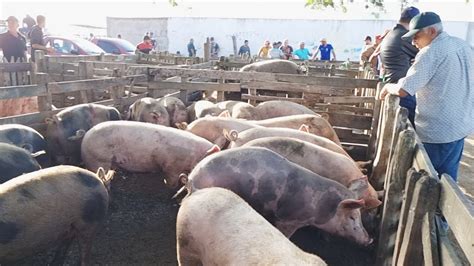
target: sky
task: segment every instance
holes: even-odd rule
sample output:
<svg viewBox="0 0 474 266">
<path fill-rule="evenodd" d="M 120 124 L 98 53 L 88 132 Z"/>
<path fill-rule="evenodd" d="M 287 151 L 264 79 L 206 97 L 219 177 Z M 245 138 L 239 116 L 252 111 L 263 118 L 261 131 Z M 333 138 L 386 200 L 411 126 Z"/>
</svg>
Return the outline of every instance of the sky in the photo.
<svg viewBox="0 0 474 266">
<path fill-rule="evenodd" d="M 106 28 L 106 17 L 184 17 L 269 18 L 308 19 L 378 19 L 396 20 L 400 13 L 400 2 L 395 0 L 386 0 L 386 10 L 382 12 L 376 12 L 372 9 L 365 9 L 366 0 L 354 0 L 353 4 L 348 4 L 348 12 L 344 13 L 339 9 L 335 10 L 330 8 L 323 10 L 316 10 L 304 7 L 305 0 L 181 0 L 177 0 L 178 6 L 173 8 L 166 0 L 141 0 L 137 1 L 91 0 L 48 1 L 32 0 L 0 0 L 0 19 L 4 19 L 10 15 L 16 16 L 21 20 L 27 13 L 34 17 L 39 14 L 45 15 L 47 19 L 47 28 L 50 33 L 57 34 L 67 34 L 73 31 L 77 34 L 84 35 L 92 30 L 70 25 L 77 24 L 82 24 Z M 417 0 L 413 5 L 423 10 L 437 12 L 443 20 L 458 21 L 473 21 L 473 0 L 467 5 L 464 0 Z M 106 32 L 97 28 L 96 32 Z"/>
</svg>

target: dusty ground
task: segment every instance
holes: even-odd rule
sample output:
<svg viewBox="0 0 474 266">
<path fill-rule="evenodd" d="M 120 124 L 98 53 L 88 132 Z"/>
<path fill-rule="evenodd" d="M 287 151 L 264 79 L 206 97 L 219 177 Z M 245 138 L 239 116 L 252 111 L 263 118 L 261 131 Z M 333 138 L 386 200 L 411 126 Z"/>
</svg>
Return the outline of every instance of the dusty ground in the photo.
<svg viewBox="0 0 474 266">
<path fill-rule="evenodd" d="M 474 202 L 474 135 L 472 135 L 465 139 L 464 149 L 460 167 L 458 175 L 458 179 L 459 185 L 466 195 Z"/>
<path fill-rule="evenodd" d="M 93 264 L 98 265 L 177 265 L 176 258 L 175 223 L 178 206 L 175 200 L 171 200 L 173 192 L 165 187 L 156 175 L 122 174 L 117 175 L 112 184 L 112 203 L 107 220 L 102 231 L 98 236 L 94 244 L 92 254 Z M 306 251 L 317 254 L 325 260 L 330 265 L 373 265 L 372 251 L 351 244 L 347 241 L 326 235 L 314 228 L 302 228 L 290 239 Z M 14 265 L 46 265 L 52 258 L 54 252 L 50 251 L 23 260 Z M 78 248 L 75 243 L 69 253 L 67 263 L 69 265 L 77 265 L 78 259 Z"/>
</svg>

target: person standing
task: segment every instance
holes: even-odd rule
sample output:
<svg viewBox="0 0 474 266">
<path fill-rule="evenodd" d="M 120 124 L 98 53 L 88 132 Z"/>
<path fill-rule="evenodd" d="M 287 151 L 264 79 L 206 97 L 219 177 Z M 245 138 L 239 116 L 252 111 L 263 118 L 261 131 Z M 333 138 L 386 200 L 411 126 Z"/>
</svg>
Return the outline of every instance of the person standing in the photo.
<svg viewBox="0 0 474 266">
<path fill-rule="evenodd" d="M 0 48 L 3 52 L 4 59 L 8 62 L 26 62 L 26 49 L 27 51 L 26 42 L 26 38 L 22 34 L 18 32 L 19 22 L 17 18 L 13 16 L 7 17 L 8 28 L 7 32 L 0 34 Z"/>
<path fill-rule="evenodd" d="M 266 58 L 268 57 L 268 53 L 271 48 L 270 46 L 270 42 L 269 40 L 265 40 L 264 45 L 260 48 L 258 53 L 258 57 Z"/>
<path fill-rule="evenodd" d="M 122 38 L 121 34 L 117 34 L 117 38 L 119 39 L 123 39 Z"/>
<path fill-rule="evenodd" d="M 317 56 L 319 52 L 321 52 L 321 56 L 320 60 L 330 61 L 331 59 L 331 53 L 333 57 L 332 60 L 335 61 L 336 59 L 336 54 L 335 54 L 333 46 L 331 44 L 327 43 L 327 39 L 325 38 L 324 38 L 320 40 L 320 43 L 322 43 L 318 46 L 316 50 L 317 50 L 313 57 L 314 60 Z"/>
<path fill-rule="evenodd" d="M 215 43 L 214 37 L 211 37 L 210 40 L 210 55 L 212 59 L 218 59 L 219 57 L 220 47 L 216 41 Z"/>
<path fill-rule="evenodd" d="M 274 42 L 273 44 L 273 48 L 269 50 L 268 54 L 268 58 L 275 59 L 283 59 L 284 57 L 283 51 L 281 50 L 280 49 L 281 42 Z"/>
<path fill-rule="evenodd" d="M 409 27 L 409 31 L 401 37 L 405 39 L 413 38 L 413 42 L 419 51 L 412 66 L 408 69 L 407 74 L 396 83 L 385 84 L 380 94 L 380 98 L 384 99 L 387 94 L 394 94 L 403 97 L 416 94 L 418 102 L 416 109 L 415 125 L 417 133 L 425 148 L 435 169 L 440 176 L 444 173 L 449 174 L 456 182 L 458 169 L 464 145 L 464 138 L 474 132 L 474 67 L 473 63 L 474 53 L 470 45 L 463 40 L 449 35 L 443 31 L 443 26 L 440 18 L 435 12 L 424 12 L 412 18 Z"/>
<path fill-rule="evenodd" d="M 196 49 L 194 45 L 194 39 L 193 41 L 192 37 L 187 45 L 187 48 L 189 57 L 195 57 L 196 55 Z"/>
<path fill-rule="evenodd" d="M 395 27 L 386 35 L 380 46 L 380 56 L 384 71 L 383 78 L 383 82 L 396 83 L 402 78 L 406 76 L 407 72 L 410 67 L 413 60 L 418 52 L 417 48 L 413 46 L 410 39 L 402 39 L 402 36 L 408 32 L 409 24 L 413 17 L 419 14 L 420 12 L 416 7 L 407 7 L 402 12 L 399 20 Z M 408 118 L 414 126 L 416 103 L 416 99 L 415 95 L 409 95 L 400 99 L 400 106 L 407 108 L 409 112 Z"/>
<path fill-rule="evenodd" d="M 382 41 L 382 35 L 376 35 L 375 38 L 375 43 L 366 47 L 366 49 L 361 53 L 360 60 L 360 66 L 364 67 L 367 63 L 370 63 L 370 66 L 373 70 L 375 74 L 377 72 L 378 60 L 378 56 L 372 56 Z"/>
<path fill-rule="evenodd" d="M 243 45 L 239 48 L 238 55 L 242 57 L 245 55 L 249 56 L 247 57 L 250 58 L 251 56 L 251 54 L 250 49 L 248 43 L 250 42 L 247 40 L 245 40 Z"/>
<path fill-rule="evenodd" d="M 53 53 L 54 49 L 50 47 L 50 48 L 45 47 L 43 36 L 44 38 L 43 30 L 45 27 L 46 19 L 43 15 L 38 15 L 36 19 L 37 23 L 32 29 L 30 33 L 31 53 L 31 61 L 34 62 L 35 60 L 35 51 L 38 50 L 42 50 L 46 52 L 47 53 Z"/>
<path fill-rule="evenodd" d="M 299 45 L 299 49 L 295 50 L 293 53 L 297 58 L 298 59 L 305 60 L 309 60 L 310 56 L 313 56 L 307 48 L 305 48 L 305 44 L 304 42 L 300 42 Z"/>
<path fill-rule="evenodd" d="M 280 48 L 282 51 L 284 55 L 284 59 L 288 60 L 293 58 L 293 50 L 292 46 L 289 45 L 289 43 L 288 39 L 285 39 L 282 46 Z"/>
</svg>

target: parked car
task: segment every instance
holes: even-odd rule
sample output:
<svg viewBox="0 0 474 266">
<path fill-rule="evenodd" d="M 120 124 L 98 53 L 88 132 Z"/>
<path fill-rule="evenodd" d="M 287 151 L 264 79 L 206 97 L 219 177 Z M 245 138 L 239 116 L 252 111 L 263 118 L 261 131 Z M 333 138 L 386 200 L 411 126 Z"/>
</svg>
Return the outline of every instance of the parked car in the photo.
<svg viewBox="0 0 474 266">
<path fill-rule="evenodd" d="M 103 53 L 107 53 L 105 51 L 93 43 L 87 40 L 76 37 L 52 36 L 45 36 L 44 40 L 46 47 L 50 47 L 54 48 L 54 54 L 59 55 L 95 55 Z"/>
<path fill-rule="evenodd" d="M 113 54 L 134 54 L 136 49 L 136 48 L 133 44 L 126 40 L 117 38 L 100 37 L 96 37 L 91 41 L 108 53 Z"/>
</svg>

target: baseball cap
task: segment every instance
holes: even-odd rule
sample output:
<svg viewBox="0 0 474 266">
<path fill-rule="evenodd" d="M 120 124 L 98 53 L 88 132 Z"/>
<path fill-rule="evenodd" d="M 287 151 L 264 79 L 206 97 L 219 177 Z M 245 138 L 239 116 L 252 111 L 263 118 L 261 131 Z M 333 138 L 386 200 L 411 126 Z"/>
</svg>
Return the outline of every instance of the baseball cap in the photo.
<svg viewBox="0 0 474 266">
<path fill-rule="evenodd" d="M 421 13 L 420 12 L 418 8 L 411 6 L 404 9 L 403 10 L 401 14 L 400 19 L 411 19 L 417 15 Z"/>
<path fill-rule="evenodd" d="M 436 13 L 432 12 L 424 12 L 414 17 L 410 22 L 409 26 L 409 30 L 406 34 L 401 37 L 404 39 L 408 39 L 412 37 L 419 31 L 424 28 L 441 22 L 440 18 Z"/>
</svg>

